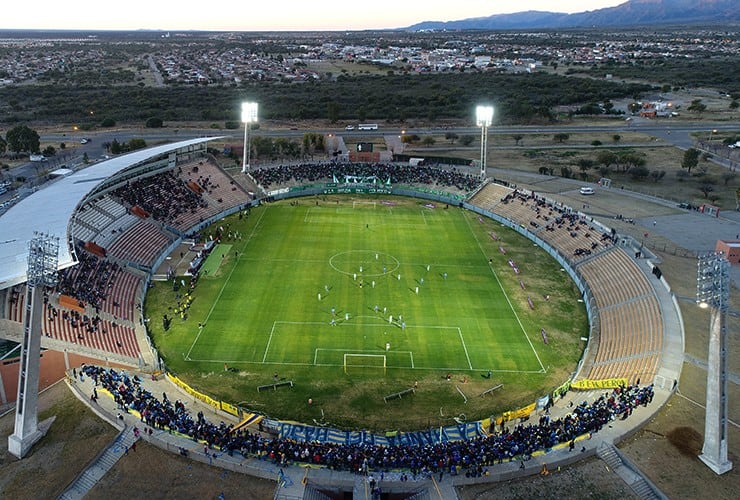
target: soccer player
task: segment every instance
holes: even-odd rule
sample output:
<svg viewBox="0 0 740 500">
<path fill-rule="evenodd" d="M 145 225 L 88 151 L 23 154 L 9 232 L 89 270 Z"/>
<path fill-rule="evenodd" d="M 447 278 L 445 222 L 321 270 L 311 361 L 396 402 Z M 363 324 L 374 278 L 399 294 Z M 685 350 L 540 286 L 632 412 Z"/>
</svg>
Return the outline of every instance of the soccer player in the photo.
<svg viewBox="0 0 740 500">
<path fill-rule="evenodd" d="M 390 347 L 390 342 L 386 342 L 385 349 L 387 351 L 389 351 Z"/>
</svg>

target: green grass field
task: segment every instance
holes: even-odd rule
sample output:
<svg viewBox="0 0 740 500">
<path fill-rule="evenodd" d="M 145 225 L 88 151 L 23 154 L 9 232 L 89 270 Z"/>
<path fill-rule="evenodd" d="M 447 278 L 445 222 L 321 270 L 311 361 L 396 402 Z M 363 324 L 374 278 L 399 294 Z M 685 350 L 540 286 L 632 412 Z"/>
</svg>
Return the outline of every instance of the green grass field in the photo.
<svg viewBox="0 0 740 500">
<path fill-rule="evenodd" d="M 186 320 L 176 319 L 166 334 L 157 318 L 177 305 L 175 291 L 160 284 L 146 301 L 155 342 L 171 368 L 203 392 L 282 418 L 305 420 L 327 417 L 304 403 L 308 397 L 322 403 L 321 409 L 331 409 L 333 424 L 383 428 L 419 425 L 434 407 L 442 416 L 445 406 L 486 415 L 503 402 L 514 404 L 530 393 L 534 397 L 565 380 L 580 356 L 580 336 L 587 332 L 585 313 L 572 283 L 564 282 L 550 258 L 513 233 L 460 208 L 431 207 L 419 200 L 387 197 L 307 199 L 263 205 L 242 221 L 235 217 L 218 223 L 242 235 L 218 246 L 203 266 L 209 271 L 199 279 Z M 421 389 L 408 401 L 395 405 L 391 418 L 401 418 L 404 409 L 429 399 L 420 415 L 409 414 L 400 422 L 383 422 L 389 415 L 382 397 L 421 381 Z M 465 404 L 460 392 L 470 399 L 488 387 L 505 382 L 513 385 L 511 395 Z M 281 380 L 294 380 L 295 388 L 257 393 L 256 386 L 272 383 L 276 372 Z M 513 259 L 523 272 L 517 276 L 507 260 Z M 550 342 L 544 345 L 539 329 L 546 328 Z M 544 294 L 558 299 L 544 302 Z M 498 245 L 508 245 L 504 256 Z M 538 305 L 530 309 L 527 298 Z"/>
</svg>

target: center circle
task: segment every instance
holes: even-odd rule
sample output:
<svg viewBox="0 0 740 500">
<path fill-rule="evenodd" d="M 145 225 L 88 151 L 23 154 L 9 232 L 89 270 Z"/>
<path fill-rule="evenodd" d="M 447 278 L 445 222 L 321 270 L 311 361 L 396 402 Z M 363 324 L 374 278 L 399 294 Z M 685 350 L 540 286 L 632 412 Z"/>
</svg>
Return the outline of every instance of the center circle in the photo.
<svg viewBox="0 0 740 500">
<path fill-rule="evenodd" d="M 352 251 L 341 252 L 334 255 L 329 259 L 329 265 L 336 271 L 342 274 L 349 275 L 361 274 L 362 276 L 371 277 L 382 276 L 386 274 L 394 272 L 400 265 L 399 261 L 391 255 L 386 253 L 369 250 L 350 250 Z"/>
</svg>

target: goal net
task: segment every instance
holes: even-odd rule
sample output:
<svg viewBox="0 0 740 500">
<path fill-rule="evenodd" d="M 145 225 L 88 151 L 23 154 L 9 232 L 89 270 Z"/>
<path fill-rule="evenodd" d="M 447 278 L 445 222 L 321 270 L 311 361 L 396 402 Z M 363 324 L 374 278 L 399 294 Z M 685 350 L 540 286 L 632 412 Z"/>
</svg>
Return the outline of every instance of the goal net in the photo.
<svg viewBox="0 0 740 500">
<path fill-rule="evenodd" d="M 369 374 L 382 372 L 383 376 L 386 373 L 387 363 L 386 355 L 380 354 L 351 354 L 345 353 L 343 360 L 343 367 L 345 374 L 362 374 L 369 373 Z"/>
<path fill-rule="evenodd" d="M 376 207 L 376 202 L 374 201 L 353 201 L 353 209 L 366 208 L 370 208 L 375 209 Z"/>
</svg>

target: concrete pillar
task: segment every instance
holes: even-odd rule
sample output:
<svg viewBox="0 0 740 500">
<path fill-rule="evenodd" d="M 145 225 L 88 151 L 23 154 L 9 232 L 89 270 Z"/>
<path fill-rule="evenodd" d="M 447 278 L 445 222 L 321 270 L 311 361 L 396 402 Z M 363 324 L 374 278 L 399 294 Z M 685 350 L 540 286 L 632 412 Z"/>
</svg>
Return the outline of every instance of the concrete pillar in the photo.
<svg viewBox="0 0 740 500">
<path fill-rule="evenodd" d="M 40 347 L 43 307 L 43 286 L 29 286 L 27 288 L 24 319 L 24 334 L 21 349 L 21 360 L 19 370 L 18 396 L 16 406 L 15 431 L 8 439 L 8 451 L 18 458 L 23 458 L 33 445 L 43 434 L 38 427 L 38 395 L 40 360 Z"/>
<path fill-rule="evenodd" d="M 711 312 L 707 380 L 705 425 L 704 442 L 700 459 L 717 474 L 722 474 L 732 469 L 732 462 L 727 459 L 727 380 L 726 363 L 727 359 L 726 340 L 727 336 L 726 323 L 726 314 L 718 307 L 712 307 Z"/>
</svg>

